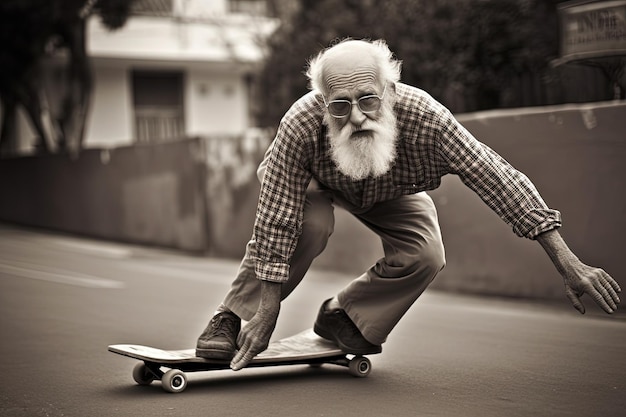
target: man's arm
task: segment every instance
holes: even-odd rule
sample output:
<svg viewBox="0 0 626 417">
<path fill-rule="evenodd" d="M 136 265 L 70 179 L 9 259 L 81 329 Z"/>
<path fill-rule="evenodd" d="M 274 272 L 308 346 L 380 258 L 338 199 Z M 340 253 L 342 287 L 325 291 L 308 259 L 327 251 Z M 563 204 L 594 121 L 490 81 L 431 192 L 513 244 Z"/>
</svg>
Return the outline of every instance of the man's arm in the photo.
<svg viewBox="0 0 626 417">
<path fill-rule="evenodd" d="M 246 366 L 257 354 L 263 351 L 267 348 L 270 337 L 274 330 L 279 313 L 281 297 L 281 290 L 282 284 L 270 281 L 261 281 L 261 297 L 260 304 L 254 317 L 241 330 L 237 339 L 237 343 L 239 350 L 231 362 L 231 368 L 234 370 L 239 370 Z"/>
<path fill-rule="evenodd" d="M 619 299 L 618 294 L 621 290 L 617 282 L 602 269 L 589 266 L 581 262 L 569 248 L 556 229 L 561 225 L 561 217 L 559 212 L 548 208 L 531 181 L 494 151 L 474 138 L 452 115 L 446 108 L 436 103 L 432 104 L 436 118 L 434 124 L 440 126 L 441 134 L 436 144 L 443 166 L 448 167 L 449 172 L 459 175 L 465 184 L 479 195 L 483 201 L 507 223 L 513 227 L 513 231 L 519 236 L 538 240 L 564 279 L 566 294 L 576 309 L 584 315 L 585 309 L 579 298 L 586 292 L 609 314 L 616 310 Z"/>
<path fill-rule="evenodd" d="M 554 229 L 538 235 L 536 239 L 544 249 L 561 275 L 564 280 L 566 294 L 574 306 L 582 315 L 586 312 L 580 298 L 586 292 L 604 310 L 608 313 L 613 313 L 620 302 L 618 294 L 622 290 L 616 281 L 602 269 L 589 266 L 580 261 L 567 245 L 558 231 Z"/>
</svg>

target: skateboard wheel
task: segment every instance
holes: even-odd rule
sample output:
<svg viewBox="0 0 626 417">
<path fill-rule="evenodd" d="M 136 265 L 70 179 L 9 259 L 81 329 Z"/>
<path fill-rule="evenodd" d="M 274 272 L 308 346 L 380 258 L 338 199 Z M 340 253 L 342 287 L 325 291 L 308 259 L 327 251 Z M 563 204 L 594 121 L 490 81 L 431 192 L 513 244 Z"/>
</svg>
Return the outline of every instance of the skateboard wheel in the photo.
<svg viewBox="0 0 626 417">
<path fill-rule="evenodd" d="M 350 360 L 349 365 L 349 372 L 352 376 L 359 377 L 364 377 L 368 376 L 371 371 L 371 363 L 369 359 L 365 357 L 360 357 L 358 356 Z"/>
<path fill-rule="evenodd" d="M 182 371 L 175 369 L 171 369 L 164 374 L 161 380 L 163 388 L 165 391 L 173 393 L 179 393 L 186 389 L 187 383 L 187 379 L 185 375 Z"/>
<path fill-rule="evenodd" d="M 149 385 L 155 380 L 155 376 L 150 371 L 144 363 L 137 363 L 133 369 L 132 375 L 135 382 L 139 385 Z"/>
</svg>

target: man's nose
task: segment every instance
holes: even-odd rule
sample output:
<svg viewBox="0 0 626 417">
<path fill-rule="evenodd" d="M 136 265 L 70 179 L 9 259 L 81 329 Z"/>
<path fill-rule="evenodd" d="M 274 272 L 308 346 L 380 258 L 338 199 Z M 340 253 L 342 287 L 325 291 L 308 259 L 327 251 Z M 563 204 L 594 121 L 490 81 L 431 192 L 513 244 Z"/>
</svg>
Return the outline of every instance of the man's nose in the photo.
<svg viewBox="0 0 626 417">
<path fill-rule="evenodd" d="M 358 126 L 362 124 L 366 120 L 367 116 L 362 112 L 357 104 L 353 103 L 352 106 L 350 114 L 350 122 L 354 125 Z"/>
</svg>

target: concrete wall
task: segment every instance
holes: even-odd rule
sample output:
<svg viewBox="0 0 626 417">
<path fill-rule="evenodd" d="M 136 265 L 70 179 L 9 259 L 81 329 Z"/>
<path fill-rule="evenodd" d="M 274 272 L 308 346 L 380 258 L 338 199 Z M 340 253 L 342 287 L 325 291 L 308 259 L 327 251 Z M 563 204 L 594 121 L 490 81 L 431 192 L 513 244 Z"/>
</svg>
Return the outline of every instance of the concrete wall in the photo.
<svg viewBox="0 0 626 417">
<path fill-rule="evenodd" d="M 247 135 L 239 137 L 228 136 L 207 138 L 204 143 L 205 151 L 204 159 L 207 167 L 206 181 L 207 213 L 209 228 L 210 255 L 232 258 L 240 258 L 244 253 L 246 243 L 251 237 L 260 187 L 256 174 L 257 167 L 273 137 L 263 131 L 254 132 L 250 131 Z"/>
<path fill-rule="evenodd" d="M 196 155 L 202 155 L 201 140 L 194 139 L 155 146 L 124 147 L 108 150 L 86 150 L 75 160 L 62 155 L 4 159 L 0 161 L 0 219 L 31 226 L 120 241 L 173 247 L 193 251 L 204 251 L 208 248 L 205 190 L 205 165 Z"/>
</svg>

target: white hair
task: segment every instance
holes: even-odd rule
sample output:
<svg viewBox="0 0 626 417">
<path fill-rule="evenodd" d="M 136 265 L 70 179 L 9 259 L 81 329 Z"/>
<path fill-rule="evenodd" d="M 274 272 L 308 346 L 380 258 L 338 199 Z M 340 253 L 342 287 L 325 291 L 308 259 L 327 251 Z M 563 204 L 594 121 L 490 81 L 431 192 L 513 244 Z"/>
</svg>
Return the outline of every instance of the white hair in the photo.
<svg viewBox="0 0 626 417">
<path fill-rule="evenodd" d="M 379 73 L 381 81 L 385 83 L 394 83 L 400 81 L 402 61 L 395 58 L 395 57 L 384 40 L 379 39 L 374 41 L 366 40 L 361 41 L 372 45 L 371 52 L 378 64 Z M 326 93 L 326 85 L 324 75 L 325 53 L 334 47 L 354 39 L 348 38 L 323 50 L 309 60 L 306 75 L 309 81 L 309 88 L 315 90 Z"/>
</svg>

